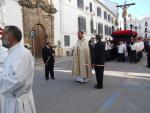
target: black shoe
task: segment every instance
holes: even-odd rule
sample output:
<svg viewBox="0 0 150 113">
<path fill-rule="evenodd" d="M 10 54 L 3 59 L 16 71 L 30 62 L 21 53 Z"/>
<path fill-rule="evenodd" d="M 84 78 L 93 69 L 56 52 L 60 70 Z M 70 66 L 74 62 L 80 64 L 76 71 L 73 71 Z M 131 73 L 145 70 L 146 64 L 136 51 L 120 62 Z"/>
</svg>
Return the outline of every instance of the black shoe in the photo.
<svg viewBox="0 0 150 113">
<path fill-rule="evenodd" d="M 56 79 L 54 78 L 50 78 L 54 80 Z"/>
<path fill-rule="evenodd" d="M 49 78 L 45 78 L 47 82 L 49 79 Z"/>
<path fill-rule="evenodd" d="M 97 84 L 95 84 L 94 87 L 97 87 Z"/>
<path fill-rule="evenodd" d="M 96 85 L 93 87 L 96 89 L 103 89 L 103 87 L 100 87 Z"/>
<path fill-rule="evenodd" d="M 150 68 L 150 66 L 148 65 L 145 67 Z"/>
</svg>

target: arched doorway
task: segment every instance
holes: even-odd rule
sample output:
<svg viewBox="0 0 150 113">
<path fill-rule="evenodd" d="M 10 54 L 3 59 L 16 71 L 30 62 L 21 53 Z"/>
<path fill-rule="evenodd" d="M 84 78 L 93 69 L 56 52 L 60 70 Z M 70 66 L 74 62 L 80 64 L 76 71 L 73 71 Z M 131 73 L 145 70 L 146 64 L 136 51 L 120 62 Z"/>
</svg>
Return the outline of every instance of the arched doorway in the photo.
<svg viewBox="0 0 150 113">
<path fill-rule="evenodd" d="M 46 32 L 44 27 L 40 24 L 36 24 L 32 29 L 33 30 L 35 30 L 36 36 L 32 41 L 32 52 L 35 57 L 41 57 L 42 56 L 42 52 L 41 51 L 43 46 L 45 45 L 47 36 L 46 37 Z"/>
</svg>

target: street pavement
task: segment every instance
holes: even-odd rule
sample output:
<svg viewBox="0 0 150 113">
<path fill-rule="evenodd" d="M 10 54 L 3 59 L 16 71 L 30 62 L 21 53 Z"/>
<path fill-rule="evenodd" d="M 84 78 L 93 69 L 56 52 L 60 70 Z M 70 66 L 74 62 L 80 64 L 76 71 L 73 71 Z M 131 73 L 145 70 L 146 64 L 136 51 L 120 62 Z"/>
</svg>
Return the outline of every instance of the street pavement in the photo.
<svg viewBox="0 0 150 113">
<path fill-rule="evenodd" d="M 44 70 L 42 59 L 36 59 L 35 68 L 35 73 L 33 89 L 34 96 L 37 113 L 150 113 L 150 69 L 146 67 L 146 54 L 144 57 L 139 63 L 135 64 L 131 64 L 128 62 L 123 63 L 115 61 L 106 62 L 106 65 L 104 73 L 104 88 L 100 90 L 94 89 L 93 87 L 96 82 L 94 72 L 93 70 L 93 76 L 87 84 L 82 84 L 75 82 L 75 77 L 71 75 L 72 63 L 72 57 L 66 57 L 56 58 L 55 71 L 55 80 L 46 81 L 44 77 L 44 73 L 43 68 Z"/>
</svg>

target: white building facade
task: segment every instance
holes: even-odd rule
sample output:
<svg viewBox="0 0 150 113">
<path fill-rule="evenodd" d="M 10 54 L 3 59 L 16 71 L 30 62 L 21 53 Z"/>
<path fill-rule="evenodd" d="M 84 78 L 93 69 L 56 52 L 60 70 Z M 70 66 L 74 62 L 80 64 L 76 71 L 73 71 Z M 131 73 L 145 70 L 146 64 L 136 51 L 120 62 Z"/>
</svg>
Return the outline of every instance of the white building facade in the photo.
<svg viewBox="0 0 150 113">
<path fill-rule="evenodd" d="M 132 30 L 133 30 L 137 31 L 138 35 L 138 37 L 146 38 L 150 38 L 150 17 L 146 17 L 142 19 L 128 19 L 127 23 L 128 29 L 131 29 L 131 25 L 132 26 Z"/>
<path fill-rule="evenodd" d="M 69 53 L 72 49 L 76 42 L 78 38 L 77 37 L 77 33 L 78 31 L 82 31 L 85 33 L 85 37 L 87 38 L 88 41 L 91 37 L 93 37 L 97 34 L 101 34 L 105 37 L 103 38 L 110 37 L 111 32 L 117 29 L 118 10 L 116 6 L 117 6 L 117 4 L 109 1 L 103 0 L 104 1 L 98 0 L 53 0 L 53 3 L 57 10 L 57 12 L 54 17 L 54 34 L 55 44 L 59 46 L 61 49 L 61 53 L 60 54 L 64 56 L 69 55 Z"/>
<path fill-rule="evenodd" d="M 21 7 L 16 0 L 0 0 L 0 27 L 4 27 L 6 25 L 14 25 L 19 27 L 22 31 L 23 33 L 23 23 L 22 16 Z"/>
</svg>

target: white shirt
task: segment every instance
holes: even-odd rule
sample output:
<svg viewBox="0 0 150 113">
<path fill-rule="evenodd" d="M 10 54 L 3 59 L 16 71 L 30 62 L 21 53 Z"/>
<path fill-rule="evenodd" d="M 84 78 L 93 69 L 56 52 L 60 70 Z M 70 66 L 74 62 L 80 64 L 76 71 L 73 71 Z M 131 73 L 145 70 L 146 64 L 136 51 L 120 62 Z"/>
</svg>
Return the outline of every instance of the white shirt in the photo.
<svg viewBox="0 0 150 113">
<path fill-rule="evenodd" d="M 141 42 L 137 42 L 137 52 L 142 51 L 144 48 L 144 44 L 142 40 Z"/>
<path fill-rule="evenodd" d="M 124 44 L 120 44 L 122 45 L 119 45 L 118 49 L 118 53 L 125 53 L 126 51 L 126 45 Z"/>
<path fill-rule="evenodd" d="M 136 50 L 136 44 L 132 44 L 134 45 L 129 45 L 131 46 L 131 50 L 134 51 Z"/>
<path fill-rule="evenodd" d="M 5 100 L 5 101 L 2 105 L 4 109 L 0 113 L 23 113 L 23 111 L 25 111 L 24 113 L 36 113 L 34 104 L 32 90 L 32 86 L 34 71 L 34 60 L 29 50 L 28 50 L 21 44 L 16 44 L 8 50 L 8 55 L 6 59 L 5 58 L 4 66 L 2 67 L 0 67 L 0 93 L 4 96 Z M 24 107 L 20 107 L 23 105 L 24 105 Z"/>
</svg>

